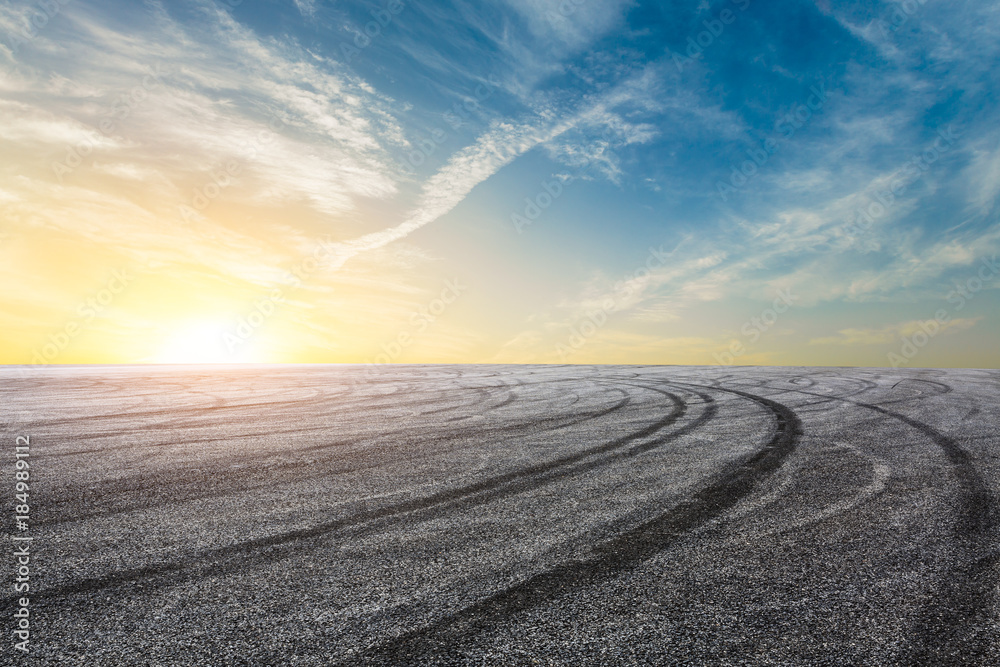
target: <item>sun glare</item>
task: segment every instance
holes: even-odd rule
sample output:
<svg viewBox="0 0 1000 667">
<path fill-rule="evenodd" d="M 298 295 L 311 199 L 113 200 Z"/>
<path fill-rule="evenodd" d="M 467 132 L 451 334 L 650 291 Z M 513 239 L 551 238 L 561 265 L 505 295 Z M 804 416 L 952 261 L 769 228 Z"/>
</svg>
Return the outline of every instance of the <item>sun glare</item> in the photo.
<svg viewBox="0 0 1000 667">
<path fill-rule="evenodd" d="M 153 360 L 154 363 L 173 364 L 198 364 L 229 363 L 243 361 L 238 350 L 231 351 L 227 348 L 225 340 L 226 329 L 224 325 L 211 322 L 200 322 L 190 324 L 174 332 L 165 342 L 160 351 Z"/>
</svg>

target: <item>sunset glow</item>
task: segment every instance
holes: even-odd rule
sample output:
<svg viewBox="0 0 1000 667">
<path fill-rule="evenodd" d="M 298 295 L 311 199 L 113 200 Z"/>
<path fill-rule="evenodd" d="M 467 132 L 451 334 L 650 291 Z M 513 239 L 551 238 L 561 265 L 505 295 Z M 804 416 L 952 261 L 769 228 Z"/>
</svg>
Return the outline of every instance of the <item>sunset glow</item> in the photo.
<svg viewBox="0 0 1000 667">
<path fill-rule="evenodd" d="M 996 121 L 999 17 L 990 3 L 925 4 L 900 15 L 898 3 L 797 3 L 779 8 L 745 0 L 680 5 L 667 14 L 658 4 L 620 0 L 563 5 L 513 0 L 496 4 L 202 0 L 97 3 L 82 1 L 0 7 L 0 273 L 7 287 L 0 298 L 2 362 L 40 364 L 159 361 L 632 363 L 995 366 L 999 363 L 1000 133 Z M 783 293 L 791 296 L 783 313 L 772 309 Z"/>
</svg>

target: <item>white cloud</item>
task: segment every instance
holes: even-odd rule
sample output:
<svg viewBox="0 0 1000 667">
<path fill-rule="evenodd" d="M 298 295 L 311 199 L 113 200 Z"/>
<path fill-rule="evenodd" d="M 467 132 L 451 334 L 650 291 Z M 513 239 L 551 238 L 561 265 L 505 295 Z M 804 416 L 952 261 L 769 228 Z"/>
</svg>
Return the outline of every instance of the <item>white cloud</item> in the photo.
<svg viewBox="0 0 1000 667">
<path fill-rule="evenodd" d="M 987 216 L 996 210 L 998 199 L 1000 195 L 1000 148 L 982 146 L 973 149 L 971 161 L 965 172 L 963 180 L 969 184 L 969 201 L 976 214 Z"/>
<path fill-rule="evenodd" d="M 69 4 L 51 31 L 44 31 L 24 47 L 25 55 L 0 78 L 0 144 L 7 155 L 35 157 L 26 163 L 41 169 L 16 167 L 21 177 L 7 182 L 13 196 L 31 195 L 48 198 L 41 211 L 20 210 L 19 220 L 33 219 L 97 240 L 112 242 L 124 228 L 132 239 L 158 237 L 162 248 L 186 263 L 194 253 L 210 265 L 229 266 L 228 252 L 217 245 L 218 238 L 240 236 L 215 224 L 208 209 L 198 229 L 187 229 L 183 238 L 162 232 L 179 222 L 178 206 L 192 202 L 192 188 L 212 187 L 212 175 L 233 164 L 238 174 L 219 199 L 226 202 L 276 206 L 300 205 L 330 217 L 333 227 L 363 199 L 385 199 L 396 195 L 402 172 L 395 154 L 407 145 L 404 132 L 391 111 L 391 103 L 357 78 L 291 44 L 258 37 L 212 2 L 198 5 L 206 20 L 182 27 L 158 3 L 148 3 L 151 13 L 126 33 L 110 26 L 90 6 Z M 109 192 L 108 175 L 122 181 L 141 179 L 148 187 L 141 205 L 119 191 Z M 82 162 L 60 181 L 50 166 L 75 151 Z M 103 220 L 87 214 L 86 207 L 102 201 L 104 234 L 88 227 Z M 66 192 L 73 192 L 83 209 L 79 217 L 61 205 Z M 259 241 L 248 235 L 234 245 L 260 257 Z"/>
<path fill-rule="evenodd" d="M 542 41 L 552 42 L 554 40 L 566 48 L 573 50 L 580 48 L 621 23 L 626 9 L 633 4 L 633 0 L 569 0 L 557 2 L 550 0 L 507 0 L 526 20 L 531 31 Z"/>
<path fill-rule="evenodd" d="M 317 9 L 316 4 L 316 0 L 293 0 L 296 6 L 303 16 L 312 17 L 315 15 Z"/>
<path fill-rule="evenodd" d="M 517 125 L 498 123 L 474 144 L 453 156 L 442 169 L 428 179 L 423 188 L 418 205 L 401 224 L 341 244 L 339 251 L 340 262 L 334 264 L 332 269 L 359 253 L 384 246 L 402 238 L 439 218 L 460 203 L 475 186 L 484 181 L 524 152 L 558 135 L 568 127 L 566 123 L 551 125 L 545 128 L 529 125 Z"/>
<path fill-rule="evenodd" d="M 10 100 L 0 99 L 0 114 L 4 115 L 5 121 L 0 127 L 0 140 L 23 145 L 32 149 L 36 149 L 47 144 L 53 144 L 59 146 L 73 146 L 84 143 L 94 149 L 109 149 L 118 148 L 123 145 L 113 138 L 103 135 L 94 128 L 50 112 L 43 108 Z"/>
<path fill-rule="evenodd" d="M 417 207 L 399 225 L 341 244 L 340 253 L 341 261 L 337 266 L 356 254 L 391 243 L 436 220 L 460 203 L 475 186 L 483 182 L 519 156 L 537 146 L 548 144 L 573 128 L 584 126 L 593 126 L 597 119 L 606 118 L 611 107 L 629 100 L 636 80 L 642 80 L 649 75 L 644 71 L 611 89 L 579 110 L 561 115 L 548 110 L 539 113 L 537 117 L 522 123 L 497 122 L 472 145 L 455 153 L 442 168 L 424 183 Z M 643 127 L 628 126 L 634 128 L 636 142 L 651 131 Z"/>
<path fill-rule="evenodd" d="M 896 342 L 902 338 L 911 336 L 918 331 L 925 331 L 926 327 L 933 326 L 933 321 L 912 320 L 885 326 L 881 328 L 850 328 L 839 330 L 835 336 L 815 338 L 809 341 L 809 345 L 836 345 L 841 346 L 882 345 Z M 982 318 L 956 318 L 939 325 L 935 335 L 957 332 L 967 330 L 975 326 Z"/>
</svg>

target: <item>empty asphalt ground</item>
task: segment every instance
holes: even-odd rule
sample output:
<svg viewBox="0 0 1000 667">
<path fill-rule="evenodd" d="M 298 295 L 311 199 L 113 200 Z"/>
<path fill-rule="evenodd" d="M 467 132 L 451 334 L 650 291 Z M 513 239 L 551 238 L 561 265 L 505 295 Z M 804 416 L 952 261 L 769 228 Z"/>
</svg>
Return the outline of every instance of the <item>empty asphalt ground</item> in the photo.
<svg viewBox="0 0 1000 667">
<path fill-rule="evenodd" d="M 14 557 L 5 557 L 3 663 L 89 665 L 567 664 L 995 664 L 1000 647 L 1000 371 L 800 368 L 513 366 L 292 367 L 86 367 L 0 370 L 4 503 L 13 515 L 15 437 L 30 436 L 31 488 L 31 543 L 31 654 L 26 658 L 12 650 Z M 14 516 L 2 522 L 9 544 Z"/>
</svg>

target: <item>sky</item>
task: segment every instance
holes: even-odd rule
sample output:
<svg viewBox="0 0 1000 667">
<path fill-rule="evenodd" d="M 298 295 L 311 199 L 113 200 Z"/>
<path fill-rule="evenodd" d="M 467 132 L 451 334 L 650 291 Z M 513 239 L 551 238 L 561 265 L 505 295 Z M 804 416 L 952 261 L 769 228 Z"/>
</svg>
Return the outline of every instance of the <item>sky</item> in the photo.
<svg viewBox="0 0 1000 667">
<path fill-rule="evenodd" d="M 0 1 L 0 364 L 255 362 L 320 363 L 558 363 L 962 367 L 997 368 L 1000 363 L 1000 66 L 1000 3 L 979 0 L 882 2 L 789 1 L 473 0 L 170 0 Z"/>
</svg>

